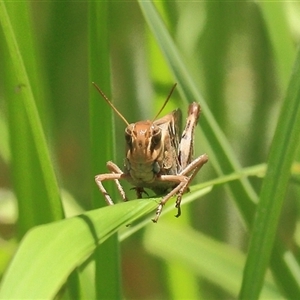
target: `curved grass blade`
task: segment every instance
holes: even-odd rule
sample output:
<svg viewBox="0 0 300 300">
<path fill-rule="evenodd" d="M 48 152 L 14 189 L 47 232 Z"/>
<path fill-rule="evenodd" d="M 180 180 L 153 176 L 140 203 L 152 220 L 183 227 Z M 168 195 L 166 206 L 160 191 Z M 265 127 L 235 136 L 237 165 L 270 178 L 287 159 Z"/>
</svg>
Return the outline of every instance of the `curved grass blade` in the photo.
<svg viewBox="0 0 300 300">
<path fill-rule="evenodd" d="M 70 273 L 81 263 L 93 253 L 97 247 L 114 234 L 121 228 L 130 224 L 140 217 L 154 210 L 157 206 L 157 202 L 152 199 L 148 200 L 136 200 L 91 211 L 78 216 L 53 223 L 36 227 L 28 232 L 24 237 L 6 273 L 3 278 L 0 289 L 0 299 L 53 299 L 56 294 L 65 282 Z M 104 256 L 100 259 L 107 260 Z M 27 259 L 32 256 L 35 259 Z"/>
<path fill-rule="evenodd" d="M 204 186 L 204 184 L 199 187 L 191 186 L 190 189 L 191 193 L 188 194 L 183 196 L 182 206 L 183 206 L 189 203 L 198 199 L 211 191 L 213 187 L 212 185 L 208 185 Z M 132 226 L 128 229 L 129 230 L 124 231 L 120 234 L 119 235 L 119 240 L 122 241 L 136 232 L 147 225 L 148 224 L 148 220 L 146 219 Z M 169 201 L 164 208 L 162 212 L 162 216 L 163 215 L 170 212 L 170 211 L 174 211 L 174 205 L 170 203 L 168 203 L 172 201 Z"/>
<path fill-rule="evenodd" d="M 231 174 L 222 176 L 199 184 L 194 185 L 190 187 L 190 193 L 183 196 L 182 206 L 183 206 L 189 203 L 198 199 L 211 191 L 214 187 L 216 185 L 226 184 L 231 181 L 238 180 L 244 177 L 251 176 L 264 177 L 266 170 L 266 164 L 262 164 L 242 169 L 240 172 L 236 172 Z M 119 240 L 122 241 L 137 231 L 145 226 L 149 221 L 146 219 L 132 226 L 127 230 L 123 232 L 119 235 Z M 165 208 L 163 209 L 162 214 L 163 215 L 173 210 L 174 206 L 167 204 Z"/>
</svg>

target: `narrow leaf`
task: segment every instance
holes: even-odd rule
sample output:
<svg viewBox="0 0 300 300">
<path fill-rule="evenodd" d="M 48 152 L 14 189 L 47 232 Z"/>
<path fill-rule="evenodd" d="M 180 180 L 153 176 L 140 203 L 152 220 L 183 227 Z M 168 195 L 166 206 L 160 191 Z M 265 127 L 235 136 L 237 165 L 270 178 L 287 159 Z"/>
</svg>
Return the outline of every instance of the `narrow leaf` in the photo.
<svg viewBox="0 0 300 300">
<path fill-rule="evenodd" d="M 3 278 L 0 289 L 0 299 L 53 299 L 57 292 L 65 282 L 70 273 L 81 263 L 93 253 L 95 249 L 111 236 L 116 233 L 119 228 L 129 225 L 137 219 L 157 207 L 156 201 L 143 199 L 106 207 L 88 212 L 78 216 L 53 223 L 39 226 L 29 231 L 23 239 L 15 256 Z M 34 261 L 27 258 L 34 257 Z M 104 255 L 101 260 L 107 259 Z M 149 218 L 149 223 L 153 226 L 151 222 Z"/>
<path fill-rule="evenodd" d="M 188 227 L 171 226 L 162 221 L 159 225 L 159 228 L 155 227 L 149 227 L 146 231 L 144 238 L 144 242 L 146 249 L 154 255 L 159 257 L 172 264 L 178 264 L 183 266 L 199 276 L 206 279 L 222 288 L 234 297 L 237 297 L 239 288 L 242 278 L 242 273 L 245 256 L 239 251 L 230 246 L 224 244 L 195 231 Z M 269 277 L 264 286 L 263 295 L 264 299 L 273 299 L 280 298 L 280 295 Z"/>
<path fill-rule="evenodd" d="M 286 97 L 283 105 L 272 144 L 268 162 L 267 172 L 265 177 L 260 195 L 260 199 L 255 220 L 249 247 L 249 254 L 245 268 L 244 275 L 244 279 L 241 291 L 240 298 L 247 299 L 257 299 L 262 286 L 264 277 L 270 258 L 273 246 L 281 210 L 291 173 L 291 168 L 299 142 L 300 114 L 300 51 L 298 51 L 293 73 L 290 82 Z M 290 295 L 297 298 L 294 290 Z"/>
<path fill-rule="evenodd" d="M 19 109 L 24 107 L 26 118 L 31 132 L 34 148 L 36 152 L 35 160 L 41 170 L 41 179 L 45 188 L 45 193 L 47 197 L 44 202 L 45 204 L 44 209 L 47 210 L 48 220 L 49 221 L 61 219 L 63 215 L 62 206 L 60 200 L 60 195 L 56 178 L 52 165 L 50 155 L 47 144 L 41 121 L 34 97 L 29 77 L 24 62 L 19 44 L 9 15 L 6 6 L 6 2 L 0 1 L 0 23 L 2 27 L 11 58 L 11 61 L 16 80 L 14 83 L 14 87 L 20 86 L 19 93 L 15 103 L 8 103 L 13 106 L 19 105 Z"/>
</svg>

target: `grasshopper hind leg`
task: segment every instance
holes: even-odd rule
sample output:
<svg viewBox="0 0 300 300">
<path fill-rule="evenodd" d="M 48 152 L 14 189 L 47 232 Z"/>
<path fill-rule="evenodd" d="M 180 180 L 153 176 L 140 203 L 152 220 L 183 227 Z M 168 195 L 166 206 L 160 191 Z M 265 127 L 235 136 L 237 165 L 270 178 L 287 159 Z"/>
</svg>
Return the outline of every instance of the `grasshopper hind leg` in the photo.
<svg viewBox="0 0 300 300">
<path fill-rule="evenodd" d="M 156 211 L 156 216 L 151 220 L 156 224 L 161 214 L 163 207 L 170 198 L 174 196 L 177 192 L 183 189 L 186 184 L 186 182 L 182 182 L 178 185 L 165 196 L 164 196 L 160 202 L 158 207 Z M 180 213 L 180 202 L 179 205 L 178 211 L 179 215 L 177 214 L 179 217 Z"/>
<path fill-rule="evenodd" d="M 175 206 L 177 209 L 177 213 L 176 217 L 179 217 L 181 214 L 181 206 L 180 208 L 182 196 L 187 190 L 189 186 L 189 185 L 203 165 L 208 161 L 208 155 L 204 154 L 192 161 L 185 169 L 181 171 L 178 175 L 182 176 L 188 176 L 188 180 L 184 182 L 179 183 L 178 185 L 161 200 L 156 212 L 156 216 L 151 220 L 155 223 L 157 222 L 161 214 L 163 207 L 170 198 L 177 194 L 177 197 Z M 190 174 L 189 176 L 187 175 Z"/>
</svg>

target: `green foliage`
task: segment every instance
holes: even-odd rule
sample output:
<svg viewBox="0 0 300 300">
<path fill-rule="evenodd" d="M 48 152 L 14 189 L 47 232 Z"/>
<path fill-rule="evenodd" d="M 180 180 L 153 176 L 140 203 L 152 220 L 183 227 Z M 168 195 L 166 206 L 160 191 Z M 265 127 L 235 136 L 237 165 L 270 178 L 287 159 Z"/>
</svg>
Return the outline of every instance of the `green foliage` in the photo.
<svg viewBox="0 0 300 300">
<path fill-rule="evenodd" d="M 220 299 L 225 298 L 258 299 L 300 298 L 299 273 L 299 157 L 298 148 L 300 120 L 300 55 L 294 45 L 299 34 L 299 3 L 163 2 L 140 1 L 134 2 L 1 2 L 0 6 L 0 67 L 3 71 L 0 84 L 0 167 L 1 243 L 0 252 L 2 280 L 0 286 L 0 298 L 10 299 L 23 298 L 117 299 L 124 298 Z M 160 199 L 150 194 L 148 199 L 138 200 L 107 207 L 93 180 L 96 174 L 107 172 L 105 165 L 108 160 L 114 160 L 121 168 L 124 155 L 124 125 L 92 86 L 94 80 L 130 123 L 142 119 L 153 119 L 175 81 L 179 86 L 162 114 L 176 107 L 182 108 L 184 117 L 188 102 L 198 101 L 203 109 L 195 139 L 195 156 L 206 152 L 210 158 L 183 199 L 182 216 L 176 220 L 173 199 L 166 206 L 157 225 L 150 221 Z M 114 183 L 104 182 L 113 199 L 119 199 Z M 130 200 L 136 197 L 128 184 L 123 183 Z"/>
<path fill-rule="evenodd" d="M 128 225 L 136 219 L 152 210 L 156 205 L 154 201 L 138 200 L 139 204 L 134 201 L 120 204 L 114 207 L 107 207 L 91 211 L 87 213 L 71 218 L 49 224 L 36 227 L 28 232 L 21 243 L 18 251 L 4 278 L 1 293 L 1 297 L 7 299 L 17 299 L 23 298 L 32 299 L 45 298 L 50 299 L 54 297 L 64 283 L 68 275 L 85 259 L 93 254 L 96 248 L 121 227 Z M 34 265 L 32 262 L 28 257 L 34 257 Z M 44 271 L 47 269 L 52 271 L 49 273 Z M 18 285 L 18 288 L 11 288 Z M 43 251 L 40 250 L 42 245 Z M 35 282 L 34 286 L 31 282 Z"/>
<path fill-rule="evenodd" d="M 23 212 L 20 216 L 20 233 L 26 232 L 31 226 L 48 222 L 62 218 L 63 216 L 59 192 L 53 166 L 51 162 L 50 155 L 46 142 L 45 134 L 42 127 L 41 116 L 38 111 L 37 104 L 35 99 L 38 95 L 37 89 L 33 89 L 32 85 L 38 86 L 39 84 L 35 74 L 36 68 L 36 63 L 33 56 L 34 47 L 32 42 L 26 3 L 18 5 L 9 4 L 6 6 L 2 1 L 1 6 L 1 22 L 10 57 L 6 56 L 6 58 L 10 63 L 6 61 L 7 75 L 7 84 L 6 88 L 7 96 L 11 101 L 7 101 L 7 108 L 9 116 L 10 136 L 12 159 L 12 176 L 15 182 L 18 182 L 15 191 L 19 200 L 19 207 Z M 39 206 L 35 205 L 38 200 Z M 43 207 L 42 212 L 39 205 Z"/>
</svg>

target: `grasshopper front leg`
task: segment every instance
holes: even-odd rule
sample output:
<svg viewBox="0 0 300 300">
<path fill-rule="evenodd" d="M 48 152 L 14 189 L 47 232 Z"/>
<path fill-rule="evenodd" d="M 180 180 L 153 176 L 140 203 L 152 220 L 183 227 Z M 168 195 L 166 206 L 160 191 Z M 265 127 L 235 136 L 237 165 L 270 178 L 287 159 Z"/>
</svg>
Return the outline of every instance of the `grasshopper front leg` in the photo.
<svg viewBox="0 0 300 300">
<path fill-rule="evenodd" d="M 183 170 L 177 175 L 179 177 L 186 176 L 192 172 L 192 174 L 188 177 L 187 181 L 183 181 L 180 183 L 170 192 L 161 200 L 156 212 L 156 216 L 151 220 L 155 223 L 157 222 L 161 214 L 163 207 L 170 198 L 177 194 L 176 204 L 175 206 L 178 210 L 176 217 L 178 217 L 181 215 L 181 211 L 180 206 L 183 193 L 186 191 L 190 183 L 202 167 L 208 160 L 208 155 L 204 154 L 194 160 Z"/>
<path fill-rule="evenodd" d="M 104 174 L 100 174 L 95 176 L 95 181 L 101 192 L 103 194 L 108 205 L 114 205 L 114 203 L 110 196 L 104 187 L 102 183 L 102 181 L 107 180 L 114 180 L 117 186 L 117 188 L 123 200 L 124 201 L 128 201 L 124 190 L 121 185 L 119 181 L 121 179 L 126 179 L 128 176 L 122 172 L 122 170 L 114 163 L 112 161 L 108 161 L 106 166 L 111 173 Z"/>
</svg>

